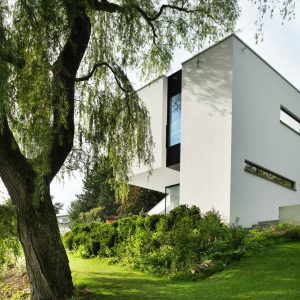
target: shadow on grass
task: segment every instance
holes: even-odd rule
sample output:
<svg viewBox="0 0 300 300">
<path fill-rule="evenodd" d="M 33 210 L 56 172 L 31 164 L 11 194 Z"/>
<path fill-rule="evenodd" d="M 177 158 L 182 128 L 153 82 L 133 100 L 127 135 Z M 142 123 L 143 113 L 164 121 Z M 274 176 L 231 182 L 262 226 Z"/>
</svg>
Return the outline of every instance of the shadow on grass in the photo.
<svg viewBox="0 0 300 300">
<path fill-rule="evenodd" d="M 245 260 L 233 267 L 204 280 L 192 281 L 171 281 L 167 278 L 162 276 L 155 276 L 135 271 L 129 270 L 118 265 L 107 266 L 98 260 L 84 260 L 78 259 L 77 262 L 73 260 L 73 277 L 76 285 L 82 289 L 87 288 L 91 293 L 84 299 L 88 300 L 101 299 L 116 299 L 120 300 L 127 299 L 133 300 L 138 299 L 156 299 L 189 300 L 216 299 L 220 300 L 231 299 L 266 299 L 270 300 L 279 299 L 285 300 L 290 299 L 300 299 L 300 287 L 299 283 L 300 275 L 300 243 L 292 243 L 274 247 Z"/>
<path fill-rule="evenodd" d="M 165 288 L 169 286 L 171 290 L 173 284 L 166 279 L 154 278 L 145 278 L 141 274 L 138 278 L 136 273 L 124 275 L 121 271 L 120 273 L 116 272 L 110 275 L 104 275 L 97 272 L 91 272 L 88 277 L 82 277 L 81 283 L 77 285 L 81 290 L 86 289 L 93 292 L 89 294 L 90 299 L 159 299 L 172 298 L 173 292 Z M 76 276 L 75 281 L 76 283 Z"/>
</svg>

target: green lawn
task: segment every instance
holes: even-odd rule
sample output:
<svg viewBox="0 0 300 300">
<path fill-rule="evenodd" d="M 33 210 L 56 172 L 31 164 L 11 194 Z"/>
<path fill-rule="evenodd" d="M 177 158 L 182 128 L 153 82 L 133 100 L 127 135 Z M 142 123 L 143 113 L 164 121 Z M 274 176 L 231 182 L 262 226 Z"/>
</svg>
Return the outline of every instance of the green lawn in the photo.
<svg viewBox="0 0 300 300">
<path fill-rule="evenodd" d="M 133 271 L 118 265 L 108 265 L 97 259 L 85 259 L 70 257 L 70 261 L 74 282 L 78 286 L 88 288 L 94 295 L 92 299 L 128 299 L 132 300 L 137 299 L 186 299 L 190 300 L 197 299 L 260 299 L 258 300 L 269 299 L 271 300 L 280 299 L 286 300 L 291 299 L 300 299 L 300 243 L 288 243 L 280 245 L 273 246 L 253 257 L 245 259 L 231 268 L 213 276 L 205 280 L 191 281 L 178 281 L 172 282 L 165 277 L 149 275 L 141 272 Z"/>
</svg>

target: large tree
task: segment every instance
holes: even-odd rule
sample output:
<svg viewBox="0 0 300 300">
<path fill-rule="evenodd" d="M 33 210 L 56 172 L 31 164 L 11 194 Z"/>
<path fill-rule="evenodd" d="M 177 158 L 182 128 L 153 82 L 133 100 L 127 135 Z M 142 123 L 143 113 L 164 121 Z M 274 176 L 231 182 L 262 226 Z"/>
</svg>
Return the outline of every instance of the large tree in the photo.
<svg viewBox="0 0 300 300">
<path fill-rule="evenodd" d="M 49 188 L 50 183 L 61 169 L 69 170 L 84 166 L 84 162 L 103 154 L 109 156 L 114 174 L 109 183 L 123 193 L 126 179 L 133 160 L 149 164 L 152 160 L 151 148 L 152 144 L 149 126 L 149 116 L 125 74 L 129 69 L 140 70 L 143 77 L 158 73 L 168 68 L 174 51 L 179 45 L 189 49 L 200 48 L 207 39 L 216 39 L 225 33 L 231 32 L 239 12 L 236 0 L 166 0 L 164 4 L 159 0 L 52 0 L 1 0 L 0 7 L 0 175 L 17 210 L 19 236 L 25 254 L 31 289 L 31 299 L 64 299 L 73 293 L 73 286 L 67 257 L 61 241 Z"/>
</svg>

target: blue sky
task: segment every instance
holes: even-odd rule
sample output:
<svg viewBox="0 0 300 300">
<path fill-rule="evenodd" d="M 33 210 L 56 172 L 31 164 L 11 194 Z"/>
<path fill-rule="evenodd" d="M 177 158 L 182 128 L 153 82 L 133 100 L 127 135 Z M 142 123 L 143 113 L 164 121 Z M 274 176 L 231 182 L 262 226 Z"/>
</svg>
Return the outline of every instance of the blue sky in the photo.
<svg viewBox="0 0 300 300">
<path fill-rule="evenodd" d="M 283 26 L 281 17 L 277 14 L 271 19 L 268 17 L 265 18 L 263 34 L 264 34 L 264 41 L 256 43 L 255 36 L 257 28 L 255 24 L 258 15 L 257 8 L 253 6 L 249 0 L 241 0 L 240 4 L 242 11 L 241 16 L 237 24 L 237 35 L 247 44 L 297 88 L 300 90 L 300 1 L 296 0 L 295 19 L 285 22 Z M 57 201 L 64 203 L 64 211 L 65 213 L 71 201 L 75 199 L 75 195 L 81 193 L 82 189 L 82 184 L 80 175 L 76 173 L 70 178 L 65 178 L 64 182 L 60 182 L 55 179 L 51 185 L 51 193 Z M 193 54 L 180 50 L 175 53 L 170 74 L 181 68 L 181 63 Z M 138 88 L 143 85 L 143 82 L 139 82 L 135 79 L 135 87 Z M 3 187 L 0 195 L 0 199 L 6 197 Z"/>
</svg>

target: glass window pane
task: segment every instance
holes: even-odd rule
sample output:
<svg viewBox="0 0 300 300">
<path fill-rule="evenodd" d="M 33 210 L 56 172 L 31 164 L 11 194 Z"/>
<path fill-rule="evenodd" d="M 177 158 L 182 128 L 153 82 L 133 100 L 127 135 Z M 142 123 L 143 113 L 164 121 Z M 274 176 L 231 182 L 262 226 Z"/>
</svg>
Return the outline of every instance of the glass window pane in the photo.
<svg viewBox="0 0 300 300">
<path fill-rule="evenodd" d="M 170 187 L 168 187 L 166 188 L 166 192 L 169 198 L 169 205 L 165 208 L 167 208 L 167 213 L 171 210 L 179 206 L 180 202 L 179 196 L 180 186 L 178 185 Z"/>
<path fill-rule="evenodd" d="M 170 98 L 169 109 L 169 146 L 175 145 L 180 143 L 181 120 L 181 94 L 176 94 L 178 95 L 173 96 Z"/>
<path fill-rule="evenodd" d="M 246 160 L 244 170 L 251 173 L 263 178 L 264 178 L 278 184 L 291 189 L 295 189 L 295 182 L 291 180 L 273 172 L 257 165 Z"/>
<path fill-rule="evenodd" d="M 281 122 L 282 122 L 289 127 L 295 131 L 299 133 L 300 133 L 300 125 L 299 121 L 286 112 L 282 109 L 280 111 L 280 118 Z"/>
</svg>

